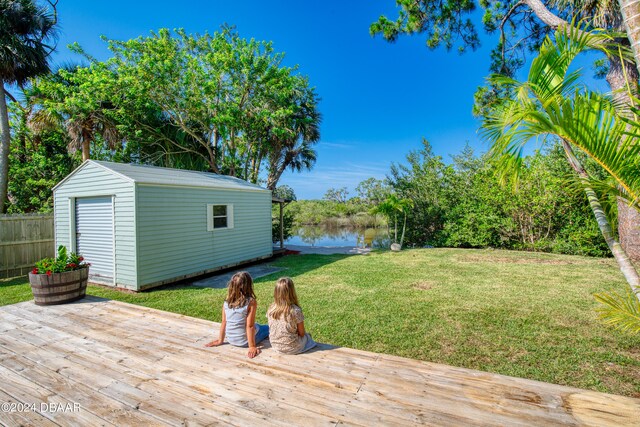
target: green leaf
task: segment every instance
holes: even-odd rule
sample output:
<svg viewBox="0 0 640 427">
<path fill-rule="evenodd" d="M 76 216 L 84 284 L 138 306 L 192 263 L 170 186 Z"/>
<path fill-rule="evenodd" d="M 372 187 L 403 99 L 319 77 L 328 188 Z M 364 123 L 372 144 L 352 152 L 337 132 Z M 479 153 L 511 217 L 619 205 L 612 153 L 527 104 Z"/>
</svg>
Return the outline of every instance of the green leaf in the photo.
<svg viewBox="0 0 640 427">
<path fill-rule="evenodd" d="M 606 325 L 611 326 L 619 330 L 635 334 L 640 333 L 640 301 L 630 290 L 624 296 L 617 293 L 604 293 L 594 294 L 595 299 L 603 305 L 597 309 L 600 318 Z"/>
</svg>

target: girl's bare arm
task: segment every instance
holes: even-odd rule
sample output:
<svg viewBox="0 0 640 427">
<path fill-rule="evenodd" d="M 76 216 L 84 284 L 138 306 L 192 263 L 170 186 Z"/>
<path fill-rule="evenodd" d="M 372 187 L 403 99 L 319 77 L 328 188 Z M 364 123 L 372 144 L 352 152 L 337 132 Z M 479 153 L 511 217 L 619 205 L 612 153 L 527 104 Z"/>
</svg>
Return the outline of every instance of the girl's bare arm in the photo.
<svg viewBox="0 0 640 427">
<path fill-rule="evenodd" d="M 303 337 L 305 334 L 305 330 L 304 321 L 297 323 L 297 332 L 298 336 Z"/>
<path fill-rule="evenodd" d="M 219 345 L 223 344 L 225 336 L 226 328 L 226 316 L 224 308 L 222 310 L 222 319 L 220 328 L 220 332 L 219 339 L 217 340 L 212 341 L 206 344 L 205 343 L 205 347 L 219 346 Z"/>
<path fill-rule="evenodd" d="M 250 303 L 248 308 L 246 328 L 249 349 L 247 354 L 250 359 L 256 356 L 260 353 L 260 349 L 256 347 L 255 338 L 255 320 L 257 309 L 257 303 L 253 298 Z"/>
</svg>

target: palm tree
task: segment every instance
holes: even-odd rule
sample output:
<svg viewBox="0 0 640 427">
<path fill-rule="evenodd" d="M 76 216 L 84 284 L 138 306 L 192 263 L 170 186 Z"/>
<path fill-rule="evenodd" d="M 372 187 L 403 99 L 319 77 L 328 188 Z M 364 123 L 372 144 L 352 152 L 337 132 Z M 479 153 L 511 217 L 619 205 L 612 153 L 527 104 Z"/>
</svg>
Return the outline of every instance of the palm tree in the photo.
<svg viewBox="0 0 640 427">
<path fill-rule="evenodd" d="M 52 10 L 36 5 L 33 0 L 0 0 L 0 131 L 1 135 L 0 150 L 0 213 L 5 212 L 5 203 L 7 199 L 9 150 L 10 142 L 10 131 L 6 96 L 9 94 L 5 86 L 15 84 L 22 86 L 31 78 L 35 76 L 49 73 L 48 56 L 54 49 L 45 42 L 55 37 L 56 15 L 56 3 L 49 2 Z"/>
<path fill-rule="evenodd" d="M 574 20 L 583 19 L 588 19 L 591 24 L 621 34 L 616 40 L 625 50 L 630 48 L 631 32 L 627 38 L 622 35 L 626 30 L 618 1 L 604 0 L 551 0 L 551 4 L 555 6 L 560 10 L 573 10 Z M 607 58 L 609 63 L 606 76 L 618 113 L 629 117 L 633 116 L 631 112 L 632 108 L 635 104 L 634 100 L 637 96 L 637 85 L 639 77 L 638 69 L 632 56 L 612 55 Z M 617 202 L 617 211 L 618 233 L 621 244 L 632 260 L 640 262 L 640 233 L 636 232 L 640 224 L 640 212 L 629 205 L 629 201 L 619 196 Z"/>
<path fill-rule="evenodd" d="M 412 199 L 400 198 L 394 194 L 389 194 L 383 202 L 373 209 L 373 213 L 381 213 L 394 222 L 394 243 L 398 243 L 398 215 L 403 215 L 403 225 L 400 242 L 399 243 L 400 247 L 402 247 L 405 235 L 407 216 L 408 211 L 414 206 Z"/>
<path fill-rule="evenodd" d="M 640 302 L 640 277 L 626 253 L 616 239 L 593 185 L 593 181 L 582 166 L 574 153 L 574 149 L 578 149 L 601 165 L 619 186 L 609 188 L 636 204 L 640 198 L 640 127 L 618 114 L 611 98 L 589 91 L 578 83 L 580 76 L 579 71 L 569 72 L 569 67 L 577 55 L 588 49 L 613 43 L 613 39 L 603 32 L 585 32 L 573 27 L 568 27 L 556 33 L 556 44 L 548 37 L 541 47 L 539 56 L 533 60 L 527 81 L 521 82 L 498 76 L 491 78 L 495 84 L 509 86 L 517 96 L 494 109 L 493 113 L 485 118 L 482 127 L 482 133 L 492 144 L 491 153 L 504 170 L 516 168 L 520 165 L 522 151 L 526 143 L 536 136 L 553 135 L 561 140 L 569 163 L 580 179 L 602 234 L 632 290 Z"/>
<path fill-rule="evenodd" d="M 61 68 L 55 73 L 35 81 L 33 86 L 26 94 L 29 101 L 33 103 L 37 103 L 41 106 L 31 116 L 29 122 L 30 127 L 37 133 L 46 130 L 61 128 L 65 129 L 70 141 L 68 148 L 71 153 L 81 149 L 83 162 L 91 158 L 91 143 L 100 135 L 109 148 L 114 150 L 122 139 L 114 122 L 108 117 L 107 112 L 113 108 L 110 102 L 97 99 L 94 92 L 89 93 L 76 82 L 75 75 L 81 68 L 77 66 L 67 66 Z M 87 102 L 78 102 L 79 98 Z"/>
<path fill-rule="evenodd" d="M 640 27 L 637 20 L 628 18 L 637 16 L 640 12 L 640 4 L 633 0 L 618 0 L 618 2 L 609 0 L 551 0 L 547 2 L 540 0 L 524 0 L 514 4 L 512 11 L 525 4 L 533 11 L 537 18 L 554 30 L 560 29 L 572 25 L 547 8 L 547 5 L 552 6 L 557 10 L 571 11 L 574 20 L 587 20 L 592 24 L 619 34 L 615 41 L 625 50 L 632 46 L 635 50 L 640 40 Z M 609 55 L 606 79 L 616 103 L 617 113 L 631 117 L 630 110 L 638 104 L 633 100 L 637 97 L 637 89 L 640 67 L 640 52 L 635 51 L 635 61 L 633 55 L 626 56 L 618 55 Z M 617 208 L 618 232 L 621 245 L 634 261 L 640 261 L 640 234 L 636 231 L 640 225 L 640 212 L 630 206 L 630 202 L 623 197 L 617 197 Z M 619 36 L 626 31 L 627 37 Z"/>
<path fill-rule="evenodd" d="M 276 131 L 269 132 L 271 136 L 266 147 L 267 152 L 268 166 L 267 188 L 274 190 L 283 172 L 288 168 L 294 171 L 300 171 L 304 169 L 311 169 L 315 163 L 317 154 L 311 146 L 320 140 L 320 131 L 321 115 L 317 108 L 318 100 L 314 90 L 308 87 L 306 79 L 298 80 L 299 87 L 295 87 L 288 102 L 288 106 L 293 112 L 277 120 L 273 127 Z"/>
<path fill-rule="evenodd" d="M 311 170 L 317 158 L 317 153 L 310 145 L 316 141 L 309 141 L 302 139 L 290 139 L 283 144 L 276 144 L 270 147 L 269 158 L 269 173 L 267 179 L 267 188 L 274 191 L 283 172 L 288 168 L 295 172 L 299 172 L 303 170 Z"/>
<path fill-rule="evenodd" d="M 630 41 L 638 73 L 640 73 L 640 22 L 638 18 L 640 15 L 640 3 L 636 0 L 618 0 L 620 11 L 623 17 L 624 25 L 629 43 Z"/>
</svg>

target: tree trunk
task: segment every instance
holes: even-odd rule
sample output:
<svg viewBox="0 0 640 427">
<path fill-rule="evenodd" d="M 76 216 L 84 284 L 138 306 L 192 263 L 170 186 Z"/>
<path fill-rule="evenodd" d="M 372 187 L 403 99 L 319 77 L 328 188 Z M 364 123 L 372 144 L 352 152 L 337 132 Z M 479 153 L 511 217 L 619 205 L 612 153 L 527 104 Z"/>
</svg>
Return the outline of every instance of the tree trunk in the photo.
<svg viewBox="0 0 640 427">
<path fill-rule="evenodd" d="M 634 55 L 636 65 L 636 69 L 640 74 L 640 0 L 618 0 L 618 2 L 623 19 L 625 29 Z"/>
<path fill-rule="evenodd" d="M 397 213 L 394 217 L 394 243 L 398 243 L 397 234 L 397 227 L 398 223 L 397 218 Z"/>
<path fill-rule="evenodd" d="M 560 26 L 569 24 L 567 22 L 550 11 L 546 6 L 541 0 L 523 0 L 522 3 L 526 4 L 542 22 L 554 29 L 558 28 Z"/>
<path fill-rule="evenodd" d="M 0 214 L 5 213 L 8 199 L 8 181 L 10 138 L 10 132 L 8 112 L 4 90 L 4 82 L 0 79 L 0 139 L 1 137 L 0 146 Z"/>
<path fill-rule="evenodd" d="M 284 167 L 278 167 L 273 173 L 270 169 L 267 180 L 267 189 L 272 190 L 272 191 L 276 189 L 277 185 L 278 182 L 285 169 Z"/>
<path fill-rule="evenodd" d="M 400 245 L 402 248 L 405 235 L 406 226 L 407 218 L 406 211 L 404 214 L 404 219 L 402 232 L 400 241 Z"/>
<path fill-rule="evenodd" d="M 85 139 L 82 143 L 82 158 L 83 162 L 90 159 L 90 141 Z"/>
<path fill-rule="evenodd" d="M 640 69 L 640 9 L 640 0 L 619 0 L 620 8 L 623 16 L 624 26 L 628 39 L 631 44 L 636 59 L 635 64 L 623 62 L 617 57 L 609 58 L 610 68 L 606 78 L 612 91 L 614 99 L 619 103 L 618 112 L 628 117 L 630 113 L 629 106 L 634 105 L 631 95 L 637 96 L 636 90 Z M 618 208 L 619 239 L 622 246 L 630 257 L 635 261 L 640 262 L 640 214 L 636 209 L 629 207 L 627 202 L 623 199 L 619 199 L 617 204 Z M 523 0 L 541 21 L 555 29 L 568 23 L 551 12 L 541 0 Z M 622 27 L 613 29 L 622 32 Z M 620 40 L 620 44 L 626 44 L 624 40 Z"/>
<path fill-rule="evenodd" d="M 250 142 L 248 145 L 247 154 L 245 159 L 244 174 L 242 178 L 247 181 L 250 181 L 249 171 L 251 159 L 254 158 L 251 154 L 252 148 L 253 150 L 253 146 Z"/>
<path fill-rule="evenodd" d="M 230 159 L 230 166 L 228 172 L 229 175 L 235 177 L 236 175 L 235 163 L 236 159 L 236 146 L 235 133 L 233 130 L 230 135 L 229 146 L 227 152 Z"/>
<path fill-rule="evenodd" d="M 640 262 L 640 212 L 635 208 L 629 206 L 628 201 L 619 197 L 617 198 L 618 220 L 618 233 L 621 244 L 625 251 L 632 260 L 636 262 Z"/>
<path fill-rule="evenodd" d="M 619 57 L 610 58 L 610 66 L 606 79 L 612 91 L 612 95 L 618 106 L 618 112 L 626 117 L 630 117 L 632 113 L 630 107 L 633 103 L 633 97 L 637 96 L 636 84 L 632 82 L 638 82 L 638 71 L 634 64 L 625 61 L 624 64 Z M 630 207 L 628 201 L 622 198 L 618 198 L 617 202 L 618 214 L 618 232 L 620 243 L 627 254 L 633 261 L 640 262 L 640 213 L 637 209 Z"/>
<path fill-rule="evenodd" d="M 635 296 L 640 300 L 640 278 L 634 266 L 619 242 L 615 240 L 615 236 L 595 191 L 588 185 L 588 176 L 586 172 L 575 156 L 569 143 L 563 140 L 562 142 L 565 153 L 570 164 L 573 169 L 578 175 L 585 185 L 585 191 L 591 208 L 593 212 L 600 230 L 617 263 L 627 282 L 631 288 Z"/>
<path fill-rule="evenodd" d="M 82 132 L 82 143 L 81 147 L 82 153 L 82 158 L 83 162 L 89 160 L 90 158 L 90 145 L 91 139 L 90 134 L 88 131 L 84 130 Z"/>
</svg>

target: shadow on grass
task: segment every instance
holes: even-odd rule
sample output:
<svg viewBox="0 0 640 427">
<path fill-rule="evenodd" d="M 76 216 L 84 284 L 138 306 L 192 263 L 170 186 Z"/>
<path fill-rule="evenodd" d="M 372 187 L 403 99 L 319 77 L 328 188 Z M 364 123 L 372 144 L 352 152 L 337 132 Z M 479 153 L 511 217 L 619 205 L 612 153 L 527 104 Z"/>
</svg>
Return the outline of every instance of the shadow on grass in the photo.
<svg viewBox="0 0 640 427">
<path fill-rule="evenodd" d="M 258 281 L 263 281 L 260 279 L 272 280 L 275 275 L 295 277 L 328 265 L 337 262 L 356 256 L 370 256 L 368 255 L 332 254 L 331 255 L 317 254 L 307 254 L 303 255 L 299 254 L 297 255 L 288 255 L 280 258 L 273 261 L 273 265 L 286 268 L 286 270 L 281 272 L 258 279 Z"/>
<path fill-rule="evenodd" d="M 16 286 L 27 285 L 29 284 L 29 280 L 27 276 L 19 276 L 19 277 L 0 279 L 0 288 Z"/>
<path fill-rule="evenodd" d="M 217 271 L 213 273 L 195 277 L 137 292 L 121 289 L 117 289 L 109 286 L 99 285 L 102 289 L 118 290 L 124 293 L 139 294 L 149 294 L 160 291 L 196 290 L 195 289 L 205 290 L 209 288 L 205 287 L 192 286 L 193 282 L 224 275 L 232 271 L 245 269 L 253 266 L 266 265 L 271 265 L 284 268 L 284 270 L 275 272 L 258 278 L 254 278 L 254 283 L 263 283 L 277 280 L 277 278 L 285 276 L 295 277 L 336 262 L 355 256 L 364 256 L 362 255 L 338 254 L 327 255 L 319 254 L 306 254 L 304 255 L 296 254 L 271 258 L 263 261 L 258 261 Z"/>
</svg>

